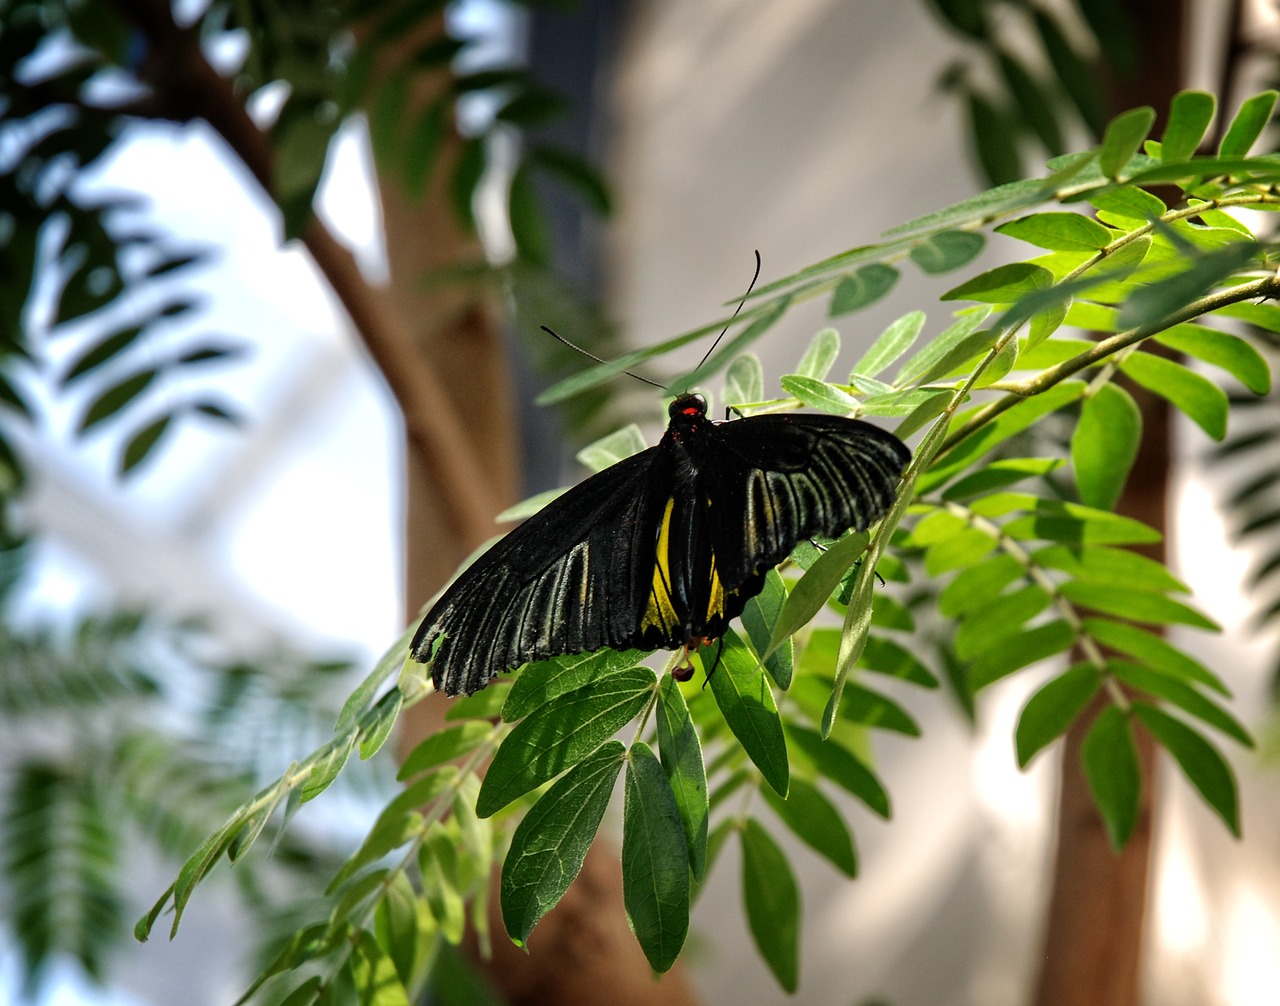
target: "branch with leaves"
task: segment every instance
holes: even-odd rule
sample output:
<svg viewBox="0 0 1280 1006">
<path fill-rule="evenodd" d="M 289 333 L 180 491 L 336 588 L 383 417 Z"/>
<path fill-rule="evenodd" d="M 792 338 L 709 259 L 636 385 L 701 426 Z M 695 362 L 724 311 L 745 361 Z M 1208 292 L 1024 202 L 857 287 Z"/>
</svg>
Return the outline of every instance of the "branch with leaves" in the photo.
<svg viewBox="0 0 1280 1006">
<path fill-rule="evenodd" d="M 999 187 L 774 283 L 754 294 L 722 352 L 671 385 L 683 388 L 725 367 L 724 400 L 745 414 L 806 406 L 839 414 L 896 418 L 898 436 L 922 435 L 889 513 L 872 532 L 799 547 L 748 605 L 705 688 L 650 669 L 639 652 L 566 656 L 530 665 L 455 705 L 447 728 L 409 754 L 400 774 L 408 783 L 331 885 L 331 916 L 302 931 L 260 979 L 295 1002 L 325 1002 L 343 982 L 379 989 L 386 1002 L 410 1002 L 423 983 L 422 945 L 461 939 L 467 901 L 484 904 L 490 862 L 503 861 L 499 898 L 509 938 L 536 951 L 535 927 L 575 877 L 625 769 L 622 860 L 627 918 L 655 971 L 672 966 L 688 933 L 690 907 L 730 835 L 741 842 L 746 919 L 762 956 L 785 990 L 798 985 L 799 888 L 771 819 L 852 877 L 858 868 L 853 836 L 830 791 L 841 789 L 887 819 L 892 800 L 869 755 L 872 730 L 921 734 L 909 710 L 873 685 L 877 675 L 936 689 L 941 678 L 917 653 L 915 616 L 897 594 L 918 569 L 940 587 L 935 604 L 947 635 L 945 677 L 969 705 L 985 687 L 1049 658 L 1080 654 L 1033 694 L 1015 732 L 1018 761 L 1025 766 L 1103 696 L 1085 740 L 1082 765 L 1114 845 L 1122 846 L 1134 829 L 1140 793 L 1133 731 L 1150 733 L 1232 832 L 1240 830 L 1235 778 L 1206 728 L 1248 747 L 1250 734 L 1221 702 L 1230 693 L 1215 672 L 1151 631 L 1150 626 L 1218 627 L 1182 598 L 1187 588 L 1162 565 L 1126 548 L 1158 537 L 1141 522 L 1112 513 L 1142 435 L 1136 407 L 1118 375 L 1160 394 L 1218 440 L 1230 414 L 1222 384 L 1150 347 L 1171 347 L 1261 395 L 1271 386 L 1267 362 L 1249 342 L 1214 323 L 1246 320 L 1278 329 L 1275 310 L 1255 301 L 1280 294 L 1273 246 L 1229 212 L 1238 207 L 1280 210 L 1280 160 L 1249 154 L 1277 99 L 1272 91 L 1245 102 L 1214 157 L 1193 154 L 1212 114 L 1212 98 L 1190 91 L 1175 100 L 1162 142 L 1147 139 L 1150 109 L 1119 116 L 1099 149 L 1051 161 L 1047 178 Z M 917 310 L 892 323 L 842 380 L 830 380 L 841 342 L 834 329 L 821 330 L 772 398 L 759 362 L 746 348 L 801 299 L 824 296 L 839 316 L 886 296 L 907 261 L 931 274 L 962 268 L 984 246 L 988 230 L 1039 249 L 1036 257 L 982 272 L 942 295 L 969 305 L 912 353 L 929 320 Z M 143 939 L 172 898 L 176 925 L 193 889 L 224 853 L 239 858 L 274 810 L 319 795 L 355 748 L 368 757 L 385 739 L 400 708 L 431 689 L 425 669 L 405 660 L 406 635 L 350 698 L 331 744 L 295 767 L 209 839 L 137 929 Z M 566 380 L 549 398 L 573 393 L 718 328 L 718 321 Z M 1075 425 L 1065 457 L 1018 454 L 1021 435 L 1061 413 Z M 644 446 L 638 430 L 629 427 L 580 455 L 599 470 Z M 1143 185 L 1178 185 L 1183 202 L 1170 208 Z M 1070 461 L 1075 499 L 1052 478 Z M 825 608 L 844 619 L 841 627 L 813 623 Z M 1075 328 L 1110 334 L 1094 340 L 1071 334 Z M 487 941 L 483 910 L 470 915 Z"/>
</svg>

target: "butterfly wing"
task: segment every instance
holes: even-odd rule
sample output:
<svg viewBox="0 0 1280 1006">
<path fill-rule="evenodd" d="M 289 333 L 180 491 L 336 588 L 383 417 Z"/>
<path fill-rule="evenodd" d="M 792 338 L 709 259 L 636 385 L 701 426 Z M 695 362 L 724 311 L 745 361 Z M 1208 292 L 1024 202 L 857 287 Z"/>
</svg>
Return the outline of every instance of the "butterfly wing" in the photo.
<svg viewBox="0 0 1280 1006">
<path fill-rule="evenodd" d="M 714 551 L 721 576 L 728 587 L 735 587 L 785 559 L 798 542 L 814 536 L 836 537 L 850 529 L 863 530 L 884 516 L 892 503 L 898 479 L 911 456 L 910 450 L 894 435 L 862 421 L 826 415 L 793 413 L 752 417 L 714 425 L 714 451 L 701 471 L 702 492 L 721 513 L 712 524 Z"/>
<path fill-rule="evenodd" d="M 653 576 L 654 536 L 662 514 L 654 511 L 655 465 L 663 467 L 655 447 L 617 463 L 564 493 L 499 541 L 456 578 L 424 618 L 411 645 L 414 659 L 431 665 L 435 687 L 449 695 L 475 692 L 501 671 L 554 655 L 592 651 L 604 647 L 625 648 L 638 642 L 637 626 L 649 600 Z M 664 640 L 654 638 L 652 647 L 663 645 Z"/>
</svg>

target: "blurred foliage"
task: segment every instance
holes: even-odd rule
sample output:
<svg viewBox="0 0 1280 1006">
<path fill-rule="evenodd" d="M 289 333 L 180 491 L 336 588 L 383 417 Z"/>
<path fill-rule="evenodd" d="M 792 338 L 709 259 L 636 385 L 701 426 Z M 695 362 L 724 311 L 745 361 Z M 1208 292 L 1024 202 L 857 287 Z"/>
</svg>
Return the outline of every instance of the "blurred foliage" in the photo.
<svg viewBox="0 0 1280 1006">
<path fill-rule="evenodd" d="M 0 628 L 0 729 L 6 741 L 0 751 L 0 846 L 3 850 L 4 927 L 23 953 L 27 993 L 34 993 L 53 956 L 68 955 L 99 981 L 106 977 L 112 955 L 127 936 L 137 893 L 126 885 L 142 849 L 166 859 L 185 853 L 251 794 L 282 754 L 310 749 L 328 730 L 336 711 L 334 699 L 348 665 L 304 661 L 285 653 L 263 655 L 253 664 L 224 654 L 206 626 L 123 612 L 51 625 Z M 305 823 L 277 836 L 275 856 L 248 865 L 233 879 L 261 947 L 269 947 L 295 926 L 298 912 L 306 912 L 307 879 L 332 868 L 346 851 L 344 841 Z M 390 772 L 383 766 L 380 784 L 367 772 L 357 783 L 366 791 L 390 791 Z"/>
<path fill-rule="evenodd" d="M 173 334 L 197 321 L 202 305 L 182 285 L 215 251 L 144 227 L 145 193 L 102 192 L 92 177 L 139 123 L 185 124 L 200 115 L 143 34 L 112 5 L 78 0 L 0 0 L 0 407 L 0 481 L 17 484 L 24 468 L 13 425 L 39 426 L 40 400 L 73 402 L 76 438 L 113 431 L 118 472 L 135 472 L 164 443 L 180 420 L 235 422 L 238 415 L 212 390 L 191 390 L 209 363 L 231 361 L 247 347 L 247 339 Z M 304 234 L 334 135 L 354 115 L 366 118 L 379 174 L 417 201 L 440 185 L 461 226 L 475 230 L 476 192 L 493 171 L 504 177 L 514 257 L 506 263 L 460 262 L 430 279 L 435 282 L 481 281 L 506 299 L 540 366 L 552 375 L 569 372 L 577 358 L 541 333 L 539 324 L 559 326 L 604 352 L 612 328 L 554 273 L 541 187 L 564 187 L 592 213 L 609 213 L 608 190 L 593 169 L 574 153 L 521 137 L 563 112 L 565 103 L 519 66 L 493 64 L 463 72 L 473 40 L 451 35 L 440 4 L 210 3 L 191 27 L 208 53 L 234 54 L 230 80 L 246 107 L 256 110 L 270 148 L 272 189 L 287 240 Z M 574 404 L 566 416 L 577 427 L 603 407 L 603 395 Z M 453 159 L 440 156 L 460 130 L 462 152 Z M 538 318 L 528 320 L 517 310 L 533 296 Z"/>
<path fill-rule="evenodd" d="M 1026 165 L 1062 154 L 1070 147 L 1099 140 L 1107 117 L 1104 83 L 1107 72 L 1131 76 L 1136 70 L 1137 49 L 1124 5 L 1107 0 L 1076 0 L 1069 4 L 1042 5 L 1005 0 L 928 0 L 929 6 L 964 46 L 966 54 L 951 64 L 940 77 L 940 87 L 964 103 L 974 158 L 983 178 L 991 186 L 1026 178 Z"/>
<path fill-rule="evenodd" d="M 182 421 L 238 422 L 208 365 L 239 362 L 260 333 L 198 334 L 203 304 L 190 282 L 223 249 L 199 246 L 150 222 L 145 192 L 104 191 L 99 174 L 142 125 L 185 128 L 200 114 L 141 24 L 168 4 L 113 5 L 80 0 L 0 0 L 0 515 L 0 590 L 18 584 L 30 546 L 14 515 L 31 462 L 68 412 L 73 438 L 111 438 L 117 474 L 130 476 L 158 458 Z M 346 666 L 309 662 L 287 653 L 260 653 L 245 661 L 219 653 L 215 629 L 138 614 L 94 615 L 36 627 L 2 610 L 0 815 L 6 913 L 3 922 L 22 949 L 28 991 L 35 989 L 53 956 L 67 953 L 100 980 L 135 908 L 121 868 L 143 841 L 162 856 L 184 854 L 250 795 L 282 753 L 309 749 L 329 731 L 335 711 L 324 700 Z M 599 176 L 575 154 L 536 140 L 537 126 L 563 113 L 566 104 L 519 65 L 472 65 L 473 38 L 454 35 L 441 3 L 213 2 L 185 25 L 265 131 L 285 241 L 305 232 L 334 135 L 353 116 L 366 118 L 379 175 L 417 201 L 441 185 L 460 225 L 474 230 L 477 189 L 493 172 L 505 177 L 513 253 L 510 262 L 464 262 L 423 282 L 472 283 L 506 301 L 544 371 L 559 376 L 577 366 L 577 357 L 540 333 L 538 324 L 554 324 L 605 351 L 610 329 L 597 310 L 555 276 L 542 186 L 561 186 L 593 213 L 609 212 L 609 195 Z M 301 828 L 278 836 L 274 858 L 236 872 L 264 953 L 310 909 L 301 878 L 329 871 L 348 848 Z M 604 392 L 574 404 L 567 417 L 580 425 L 599 413 Z M 462 155 L 448 163 L 440 155 L 460 134 Z M 526 323 L 519 308 L 531 302 L 537 317 Z"/>
</svg>

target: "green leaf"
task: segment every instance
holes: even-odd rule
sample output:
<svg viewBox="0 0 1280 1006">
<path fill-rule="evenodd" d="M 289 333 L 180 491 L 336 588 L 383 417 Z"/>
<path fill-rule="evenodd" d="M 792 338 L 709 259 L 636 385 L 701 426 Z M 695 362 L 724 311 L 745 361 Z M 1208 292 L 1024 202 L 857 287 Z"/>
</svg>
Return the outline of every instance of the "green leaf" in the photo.
<svg viewBox="0 0 1280 1006">
<path fill-rule="evenodd" d="M 1172 754 L 1187 778 L 1199 792 L 1205 801 L 1222 819 L 1229 829 L 1237 837 L 1241 836 L 1236 783 L 1232 771 L 1220 753 L 1201 734 L 1179 720 L 1146 703 L 1136 702 L 1133 710 L 1135 715 L 1160 744 Z"/>
<path fill-rule="evenodd" d="M 124 477 L 134 471 L 155 449 L 173 421 L 174 417 L 172 413 L 167 413 L 146 425 L 132 435 L 125 445 L 119 467 L 119 474 Z"/>
<path fill-rule="evenodd" d="M 397 774 L 397 779 L 402 781 L 472 752 L 494 735 L 494 727 L 486 722 L 471 720 L 448 726 L 430 735 L 414 747 L 402 763 Z"/>
<path fill-rule="evenodd" d="M 386 693 L 373 709 L 361 717 L 358 743 L 361 760 L 366 760 L 373 756 L 386 741 L 403 705 L 403 695 L 397 687 Z"/>
<path fill-rule="evenodd" d="M 408 67 L 390 74 L 379 82 L 376 94 L 368 111 L 368 125 L 371 145 L 378 165 L 389 167 L 397 163 L 402 134 L 401 122 L 408 104 L 409 78 Z"/>
<path fill-rule="evenodd" d="M 404 142 L 403 167 L 404 190 L 411 203 L 420 203 L 427 191 L 448 132 L 448 110 L 446 102 L 441 98 L 428 104 L 418 115 Z"/>
<path fill-rule="evenodd" d="M 1186 90 L 1175 95 L 1171 103 L 1169 117 L 1161 141 L 1161 160 L 1166 163 L 1186 160 L 1193 157 L 1214 115 L 1216 101 L 1213 95 L 1204 91 Z"/>
<path fill-rule="evenodd" d="M 770 687 L 754 655 L 731 629 L 724 636 L 719 665 L 709 679 L 711 690 L 728 726 L 769 784 L 781 795 L 785 796 L 788 787 L 789 769 L 782 724 Z"/>
<path fill-rule="evenodd" d="M 894 379 L 894 386 L 901 387 L 921 382 L 925 376 L 938 370 L 943 361 L 947 361 L 947 370 L 959 365 L 963 360 L 956 359 L 954 354 L 958 347 L 966 344 L 968 339 L 978 330 L 990 315 L 990 308 L 984 308 L 961 311 L 956 321 L 914 354 L 902 365 Z M 974 352 L 980 352 L 980 348 L 975 348 Z"/>
<path fill-rule="evenodd" d="M 630 925 L 653 971 L 664 974 L 675 963 L 688 933 L 690 902 L 690 867 L 680 811 L 670 783 L 658 760 L 646 744 L 637 741 L 631 748 L 625 787 L 622 849 L 621 853 L 624 903 Z"/>
<path fill-rule="evenodd" d="M 510 723 L 522 719 L 534 711 L 568 693 L 591 683 L 605 679 L 625 669 L 638 666 L 647 654 L 640 650 L 617 651 L 609 649 L 603 649 L 590 654 L 574 654 L 557 657 L 527 665 L 514 681 L 502 707 L 502 720 Z"/>
<path fill-rule="evenodd" d="M 524 947 L 536 923 L 558 902 L 578 874 L 607 807 L 627 750 L 620 741 L 610 740 L 564 775 L 535 803 L 516 828 L 503 867 L 499 896 L 505 926 L 514 944 Z"/>
<path fill-rule="evenodd" d="M 990 184 L 997 187 L 1020 180 L 1023 174 L 1015 137 L 1017 128 L 1007 113 L 976 92 L 971 92 L 966 96 L 970 122 L 969 137 L 976 147 L 978 161 L 984 175 Z"/>
<path fill-rule="evenodd" d="M 1121 370 L 1137 383 L 1166 399 L 1195 422 L 1213 439 L 1220 441 L 1225 437 L 1229 404 L 1225 392 L 1214 383 L 1178 363 L 1144 352 L 1136 352 L 1121 363 Z"/>
<path fill-rule="evenodd" d="M 985 239 L 982 234 L 971 231 L 948 230 L 933 234 L 911 248 L 910 257 L 926 274 L 938 274 L 958 268 L 975 258 L 985 247 Z"/>
<path fill-rule="evenodd" d="M 1085 545 L 1111 545 L 1152 543 L 1161 539 L 1160 533 L 1136 520 L 1107 512 L 1072 504 L 1058 505 L 1050 501 L 1042 501 L 1034 513 L 1006 522 L 1003 532 L 1010 537 L 1022 540 L 1041 540 L 1063 542 L 1077 547 Z M 979 505 L 974 503 L 975 512 L 980 512 Z"/>
<path fill-rule="evenodd" d="M 553 500 L 568 491 L 568 487 L 558 487 L 535 495 L 505 509 L 495 516 L 494 521 L 499 524 L 520 522 L 537 513 Z"/>
<path fill-rule="evenodd" d="M 1119 851 L 1127 844 L 1137 820 L 1141 794 L 1141 776 L 1137 753 L 1128 718 L 1116 706 L 1108 706 L 1097 717 L 1086 735 L 1082 745 L 1081 758 L 1086 780 L 1107 830 L 1113 849 Z"/>
<path fill-rule="evenodd" d="M 825 328 L 818 331 L 814 336 L 797 366 L 795 374 L 821 382 L 825 380 L 840 350 L 840 335 L 834 328 Z"/>
<path fill-rule="evenodd" d="M 448 942 L 455 945 L 460 942 L 465 930 L 465 907 L 458 883 L 458 852 L 456 840 L 438 821 L 429 826 L 425 843 L 420 847 L 418 858 L 423 894 L 432 915 L 438 924 L 441 936 Z"/>
<path fill-rule="evenodd" d="M 733 360 L 726 372 L 724 391 L 724 400 L 727 405 L 744 404 L 762 401 L 764 394 L 763 370 L 758 357 L 752 353 L 744 353 Z"/>
<path fill-rule="evenodd" d="M 1141 147 L 1155 121 L 1156 114 L 1154 108 L 1143 106 L 1122 113 L 1114 117 L 1108 124 L 1105 131 L 1099 157 L 1099 165 L 1103 174 L 1115 180 Z"/>
<path fill-rule="evenodd" d="M 1014 672 L 1039 661 L 1058 654 L 1069 648 L 1075 640 L 1075 633 L 1064 621 L 1053 621 L 1024 631 L 991 639 L 989 648 L 978 657 L 971 666 L 970 681 L 972 690 L 976 691 Z"/>
<path fill-rule="evenodd" d="M 612 211 L 612 200 L 607 183 L 593 166 L 582 158 L 570 152 L 540 145 L 534 145 L 527 150 L 525 157 L 527 162 L 554 178 L 575 192 L 586 205 L 602 216 L 608 216 Z"/>
<path fill-rule="evenodd" d="M 858 400 L 837 387 L 815 379 L 794 374 L 782 376 L 780 383 L 783 390 L 797 399 L 804 405 L 824 411 L 834 415 L 846 416 L 857 410 L 859 405 Z"/>
<path fill-rule="evenodd" d="M 1028 584 L 1012 592 L 1000 595 L 969 615 L 956 632 L 954 638 L 955 653 L 963 660 L 973 660 L 985 651 L 994 648 L 994 641 L 1012 635 L 1019 635 L 1024 624 L 1049 607 L 1051 599 L 1047 591 L 1037 584 Z"/>
<path fill-rule="evenodd" d="M 1072 212 L 1041 212 L 1010 221 L 995 228 L 996 232 L 1046 249 L 1064 251 L 1097 251 L 1107 246 L 1112 241 L 1112 231 L 1083 214 Z"/>
<path fill-rule="evenodd" d="M 1217 624 L 1197 611 L 1158 592 L 1139 590 L 1130 587 L 1078 580 L 1065 582 L 1059 586 L 1059 593 L 1076 604 L 1100 612 L 1139 622 L 1158 624 L 1184 624 L 1212 631 L 1219 631 Z"/>
<path fill-rule="evenodd" d="M 984 468 L 956 481 L 946 488 L 942 494 L 943 499 L 951 501 L 960 500 L 990 492 L 1030 478 L 1043 478 L 1064 463 L 1062 459 L 1017 458 L 993 461 Z"/>
<path fill-rule="evenodd" d="M 1039 82 L 1035 80 L 1022 64 L 1005 50 L 998 51 L 998 65 L 1007 86 L 1020 108 L 1022 121 L 1034 131 L 1047 151 L 1052 155 L 1061 155 L 1065 147 L 1055 108 Z"/>
<path fill-rule="evenodd" d="M 938 688 L 938 680 L 921 661 L 903 647 L 893 641 L 874 635 L 869 635 L 859 664 L 867 670 L 898 678 L 926 688 Z"/>
<path fill-rule="evenodd" d="M 360 934 L 350 960 L 350 968 L 359 1006 L 410 1006 L 409 996 L 399 978 L 393 961 L 370 932 L 365 931 Z"/>
<path fill-rule="evenodd" d="M 997 540 L 985 530 L 977 527 L 966 527 L 945 540 L 929 547 L 925 556 L 925 570 L 930 577 L 938 576 L 955 569 L 971 566 L 991 553 L 997 545 Z"/>
<path fill-rule="evenodd" d="M 850 681 L 845 687 L 839 709 L 839 717 L 845 721 L 869 727 L 893 731 L 907 736 L 916 737 L 921 735 L 920 728 L 903 707 L 888 697 Z"/>
<path fill-rule="evenodd" d="M 1149 192 L 1135 186 L 1116 186 L 1091 192 L 1086 197 L 1088 202 L 1100 211 L 1123 217 L 1137 224 L 1147 224 L 1165 214 L 1169 208 L 1160 198 Z"/>
<path fill-rule="evenodd" d="M 1271 390 L 1270 369 L 1265 359 L 1251 344 L 1236 336 L 1214 330 L 1204 326 L 1187 324 L 1176 326 L 1155 336 L 1156 341 L 1177 351 L 1224 369 L 1256 394 L 1263 395 Z"/>
<path fill-rule="evenodd" d="M 1096 667 L 1089 663 L 1081 662 L 1053 678 L 1035 692 L 1022 709 L 1016 731 L 1016 750 L 1020 767 L 1025 768 L 1036 755 L 1067 730 L 1088 705 L 1100 688 L 1102 679 Z"/>
<path fill-rule="evenodd" d="M 536 266 L 546 267 L 552 253 L 552 240 L 550 226 L 534 183 L 530 166 L 526 163 L 520 166 L 511 177 L 508 192 L 508 222 L 517 253 L 520 258 Z"/>
<path fill-rule="evenodd" d="M 149 368 L 136 372 L 113 384 L 94 398 L 85 411 L 77 427 L 77 434 L 82 436 L 94 427 L 110 418 L 125 408 L 147 389 L 159 375 L 158 368 Z"/>
<path fill-rule="evenodd" d="M 88 373 L 117 356 L 136 341 L 145 329 L 141 326 L 131 326 L 95 343 L 76 358 L 68 368 L 60 383 L 65 388 Z"/>
<path fill-rule="evenodd" d="M 920 311 L 913 311 L 895 321 L 885 329 L 863 356 L 853 367 L 852 374 L 874 377 L 885 369 L 905 352 L 917 339 L 926 320 L 925 314 Z"/>
<path fill-rule="evenodd" d="M 775 649 L 770 650 L 772 632 L 779 621 L 787 598 L 787 591 L 781 576 L 776 569 L 770 569 L 766 575 L 764 585 L 760 593 L 748 600 L 742 612 L 741 619 L 752 646 L 758 654 L 770 653 L 769 657 L 762 659 L 766 670 L 779 688 L 786 690 L 791 682 L 793 666 L 793 647 L 789 639 Z"/>
<path fill-rule="evenodd" d="M 1236 718 L 1193 688 L 1180 678 L 1168 675 L 1128 661 L 1120 660 L 1108 660 L 1108 670 L 1123 682 L 1152 696 L 1167 701 L 1231 737 L 1246 747 L 1253 748 L 1253 742 L 1248 732 Z"/>
<path fill-rule="evenodd" d="M 853 532 L 834 542 L 823 552 L 790 591 L 775 623 L 766 653 L 766 659 L 773 654 L 784 641 L 806 624 L 824 607 L 829 597 L 848 571 L 856 558 L 866 550 L 869 538 L 865 532 Z"/>
<path fill-rule="evenodd" d="M 1258 252 L 1258 246 L 1253 241 L 1236 241 L 1231 244 L 1195 258 L 1187 269 L 1139 288 L 1122 304 L 1118 324 L 1123 329 L 1157 324 L 1188 305 L 1246 265 Z"/>
<path fill-rule="evenodd" d="M 1071 439 L 1071 453 L 1081 502 L 1102 509 L 1112 509 L 1121 495 L 1136 457 L 1142 434 L 1142 417 L 1137 405 L 1124 389 L 1110 382 L 1097 387 L 1084 401 L 1079 421 Z"/>
<path fill-rule="evenodd" d="M 1197 661 L 1158 636 L 1135 626 L 1103 619 L 1087 618 L 1083 624 L 1084 631 L 1105 646 L 1134 658 L 1163 673 L 1199 682 L 1228 697 L 1232 694 L 1219 678 Z"/>
<path fill-rule="evenodd" d="M 577 452 L 576 459 L 593 472 L 600 472 L 622 460 L 647 449 L 648 445 L 641 430 L 636 424 L 632 423 L 589 444 Z"/>
<path fill-rule="evenodd" d="M 1020 179 L 985 191 L 946 208 L 934 211 L 885 231 L 885 236 L 896 236 L 928 230 L 939 230 L 945 227 L 960 227 L 979 224 L 984 221 L 1042 202 L 1046 195 L 1046 181 L 1042 179 Z"/>
<path fill-rule="evenodd" d="M 1261 134 L 1268 122 L 1273 108 L 1279 95 L 1273 90 L 1266 90 L 1245 100 L 1236 114 L 1222 139 L 1218 152 L 1221 157 L 1246 157 L 1250 149 Z"/>
<path fill-rule="evenodd" d="M 919 396 L 903 395 L 903 405 L 910 405 L 911 409 L 893 431 L 901 439 L 907 439 L 930 424 L 946 410 L 954 398 L 952 389 L 919 389 Z M 896 405 L 884 405 L 877 403 L 870 407 L 864 402 L 863 415 L 896 415 L 900 414 Z"/>
<path fill-rule="evenodd" d="M 993 602 L 1010 584 L 1024 576 L 1027 570 L 1017 559 L 1007 553 L 1001 552 L 993 557 L 961 571 L 942 591 L 938 600 L 938 610 L 944 617 L 953 619 L 978 610 Z"/>
<path fill-rule="evenodd" d="M 1037 311 L 1032 315 L 1029 325 L 1027 344 L 1027 348 L 1033 348 L 1040 345 L 1058 330 L 1065 320 L 1071 305 L 1071 298 L 1065 300 L 1052 303 Z"/>
<path fill-rule="evenodd" d="M 794 875 L 783 851 L 754 818 L 748 818 L 741 829 L 743 894 L 749 925 L 758 950 L 779 983 L 787 993 L 794 993 L 798 986 L 800 908 L 800 894 Z"/>
<path fill-rule="evenodd" d="M 890 795 L 873 771 L 851 752 L 835 740 L 824 740 L 817 731 L 789 723 L 786 731 L 791 747 L 799 752 L 823 775 L 858 799 L 882 818 L 889 819 L 892 815 Z"/>
<path fill-rule="evenodd" d="M 307 778 L 298 791 L 299 802 L 304 803 L 314 798 L 327 789 L 342 770 L 356 742 L 357 731 L 353 730 L 336 738 L 318 752 L 319 757 L 313 756 L 307 759 L 312 762 Z"/>
<path fill-rule="evenodd" d="M 332 133 L 332 126 L 319 122 L 311 101 L 295 100 L 289 102 L 279 120 L 275 133 L 272 190 L 274 196 L 282 203 L 297 199 L 310 202 L 322 174 Z"/>
<path fill-rule="evenodd" d="M 479 817 L 490 817 L 507 804 L 588 757 L 635 716 L 652 699 L 656 686 L 656 674 L 649 668 L 633 667 L 566 693 L 530 713 L 506 736 L 486 774 L 476 808 Z"/>
<path fill-rule="evenodd" d="M 485 141 L 481 136 L 464 140 L 451 176 L 449 189 L 450 201 L 456 220 L 466 233 L 472 233 L 475 229 L 473 202 L 485 169 L 486 159 Z"/>
<path fill-rule="evenodd" d="M 1188 592 L 1188 588 L 1161 563 L 1129 550 L 1099 546 L 1078 549 L 1065 545 L 1052 545 L 1039 549 L 1030 557 L 1036 565 L 1065 572 L 1077 580 L 1107 583 L 1112 586 L 1161 591 Z"/>
<path fill-rule="evenodd" d="M 825 858 L 848 877 L 853 878 L 857 873 L 857 858 L 852 835 L 839 810 L 815 785 L 801 778 L 792 779 L 788 797 L 784 800 L 768 789 L 762 789 L 761 794 L 774 812 L 798 838 Z"/>
<path fill-rule="evenodd" d="M 833 293 L 829 311 L 829 316 L 834 317 L 860 310 L 882 299 L 895 286 L 900 274 L 896 268 L 884 263 L 871 263 L 840 279 Z"/>
<path fill-rule="evenodd" d="M 940 300 L 971 300 L 993 304 L 1006 304 L 1013 303 L 1026 294 L 1045 289 L 1054 283 L 1054 276 L 1048 269 L 1030 262 L 1017 262 L 1003 265 L 987 271 L 942 294 Z"/>
<path fill-rule="evenodd" d="M 1033 10 L 1034 21 L 1046 54 L 1057 78 L 1070 98 L 1092 135 L 1100 135 L 1103 124 L 1103 101 L 1098 76 L 1093 66 L 1077 53 L 1052 15 L 1038 7 Z"/>
<path fill-rule="evenodd" d="M 702 882 L 706 868 L 709 814 L 706 776 L 701 745 L 683 696 L 675 679 L 666 674 L 660 682 L 657 715 L 657 736 L 662 766 L 668 777 L 679 811 L 688 852 L 689 867 L 695 882 Z"/>
</svg>

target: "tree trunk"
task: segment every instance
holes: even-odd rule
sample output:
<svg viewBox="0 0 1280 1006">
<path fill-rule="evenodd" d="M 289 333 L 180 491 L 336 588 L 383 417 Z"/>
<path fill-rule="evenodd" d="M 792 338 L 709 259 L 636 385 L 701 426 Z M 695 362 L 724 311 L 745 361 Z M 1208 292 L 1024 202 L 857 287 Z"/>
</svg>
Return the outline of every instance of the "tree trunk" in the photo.
<svg viewBox="0 0 1280 1006">
<path fill-rule="evenodd" d="M 519 483 L 518 432 L 502 331 L 492 311 L 472 294 L 453 287 L 425 287 L 420 280 L 429 270 L 481 257 L 479 242 L 462 229 L 450 205 L 447 182 L 459 145 L 456 139 L 443 153 L 422 200 L 408 199 L 395 172 L 384 172 L 378 182 L 391 278 L 388 294 L 393 309 L 408 326 L 418 349 L 440 376 L 447 399 L 415 405 L 452 411 L 466 431 L 472 462 L 486 480 L 489 493 L 483 518 L 497 534 L 491 518 L 516 499 Z M 532 953 L 521 952 L 507 941 L 496 902 L 490 906 L 493 957 L 484 958 L 473 941 L 469 945 L 472 960 L 510 1003 L 579 1006 L 685 1006 L 697 1002 L 679 966 L 656 981 L 625 920 L 617 847 L 600 838 L 591 849 L 581 874 L 557 908 L 544 917 L 532 939 Z M 411 619 L 446 581 L 461 560 L 482 542 L 451 533 L 434 479 L 412 451 L 406 457 L 406 605 Z M 399 744 L 404 753 L 442 726 L 449 701 L 436 694 L 411 709 L 402 722 Z M 428 101 L 444 82 L 424 73 L 411 100 Z M 424 39 L 407 37 L 402 44 L 410 50 Z M 399 403 L 408 411 L 416 403 Z"/>
</svg>

